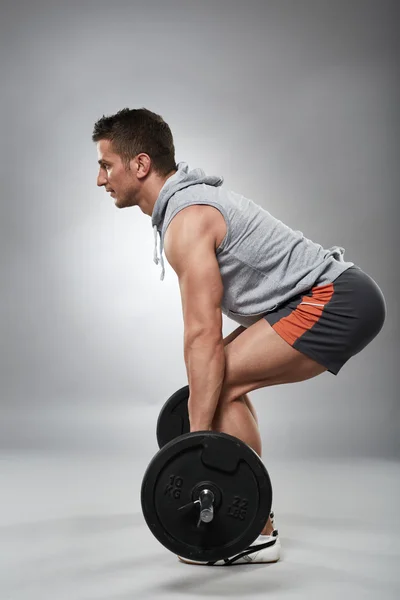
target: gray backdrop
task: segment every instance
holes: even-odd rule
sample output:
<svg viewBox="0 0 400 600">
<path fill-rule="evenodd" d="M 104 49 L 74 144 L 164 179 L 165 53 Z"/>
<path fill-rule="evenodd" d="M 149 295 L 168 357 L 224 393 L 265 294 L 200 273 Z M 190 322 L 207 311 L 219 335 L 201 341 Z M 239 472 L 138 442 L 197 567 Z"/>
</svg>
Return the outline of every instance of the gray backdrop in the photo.
<svg viewBox="0 0 400 600">
<path fill-rule="evenodd" d="M 398 257 L 395 235 L 398 225 L 398 108 L 399 104 L 397 3 L 384 0 L 214 1 L 46 2 L 2 2 L 0 17 L 1 92 L 1 352 L 0 444 L 3 450 L 94 452 L 151 455 L 155 450 L 155 420 L 165 397 L 186 383 L 182 338 L 183 328 L 177 277 L 168 265 L 164 284 L 153 260 L 153 235 L 150 219 L 137 209 L 119 211 L 103 190 L 96 189 L 97 157 L 91 134 L 96 119 L 125 107 L 146 107 L 161 114 L 173 129 L 177 159 L 225 177 L 225 186 L 252 198 L 284 222 L 325 246 L 344 245 L 347 257 L 369 273 L 384 290 L 389 314 L 383 331 L 364 352 L 350 362 L 336 378 L 329 373 L 309 382 L 255 391 L 251 396 L 259 412 L 265 457 L 320 456 L 399 456 L 399 412 L 396 370 L 399 364 Z M 225 336 L 237 325 L 224 319 Z"/>
</svg>

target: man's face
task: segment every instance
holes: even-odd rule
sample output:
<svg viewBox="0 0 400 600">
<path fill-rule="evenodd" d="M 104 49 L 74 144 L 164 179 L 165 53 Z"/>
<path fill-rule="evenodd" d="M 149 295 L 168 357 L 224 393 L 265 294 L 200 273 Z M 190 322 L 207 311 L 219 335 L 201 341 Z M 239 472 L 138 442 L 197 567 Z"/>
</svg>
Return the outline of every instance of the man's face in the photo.
<svg viewBox="0 0 400 600">
<path fill-rule="evenodd" d="M 98 186 L 104 186 L 106 190 L 114 199 L 115 205 L 119 208 L 134 206 L 139 183 L 135 177 L 132 171 L 126 169 L 121 157 L 113 152 L 112 145 L 109 140 L 101 140 L 97 143 L 98 161 L 100 166 L 97 181 Z"/>
</svg>

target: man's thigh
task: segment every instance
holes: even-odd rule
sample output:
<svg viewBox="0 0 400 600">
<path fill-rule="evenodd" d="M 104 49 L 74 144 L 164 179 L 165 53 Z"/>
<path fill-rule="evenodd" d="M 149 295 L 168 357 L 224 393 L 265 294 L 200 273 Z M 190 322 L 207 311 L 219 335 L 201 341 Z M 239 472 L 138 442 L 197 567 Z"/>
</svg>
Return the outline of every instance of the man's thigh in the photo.
<svg viewBox="0 0 400 600">
<path fill-rule="evenodd" d="M 265 319 L 261 319 L 254 324 L 240 332 L 225 345 L 225 376 L 220 401 L 231 401 L 253 390 L 273 385 L 302 381 L 316 376 L 326 371 L 325 367 L 309 357 L 295 349 L 278 335 Z"/>
</svg>

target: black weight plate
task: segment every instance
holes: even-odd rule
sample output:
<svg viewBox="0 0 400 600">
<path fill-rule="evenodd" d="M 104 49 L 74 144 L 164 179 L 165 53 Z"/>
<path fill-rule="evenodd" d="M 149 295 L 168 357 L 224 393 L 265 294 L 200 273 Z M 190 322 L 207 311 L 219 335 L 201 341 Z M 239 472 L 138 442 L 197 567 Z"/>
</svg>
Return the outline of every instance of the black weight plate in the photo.
<svg viewBox="0 0 400 600">
<path fill-rule="evenodd" d="M 187 385 L 173 394 L 165 403 L 161 410 L 158 418 L 156 432 L 158 445 L 160 449 L 169 442 L 183 434 L 189 432 L 190 428 L 188 410 L 189 386 Z"/>
<path fill-rule="evenodd" d="M 209 432 L 196 432 L 183 435 L 162 447 L 151 461 L 144 475 L 141 491 L 141 503 L 144 517 L 154 536 L 170 551 L 185 558 L 201 561 L 214 561 L 233 556 L 248 547 L 256 538 L 266 524 L 272 503 L 272 489 L 268 472 L 257 454 L 248 446 L 235 437 L 223 433 Z M 219 501 L 214 508 L 214 518 L 211 522 L 198 524 L 199 510 L 197 506 L 178 509 L 193 502 L 192 492 L 200 482 L 209 482 L 220 491 Z"/>
</svg>

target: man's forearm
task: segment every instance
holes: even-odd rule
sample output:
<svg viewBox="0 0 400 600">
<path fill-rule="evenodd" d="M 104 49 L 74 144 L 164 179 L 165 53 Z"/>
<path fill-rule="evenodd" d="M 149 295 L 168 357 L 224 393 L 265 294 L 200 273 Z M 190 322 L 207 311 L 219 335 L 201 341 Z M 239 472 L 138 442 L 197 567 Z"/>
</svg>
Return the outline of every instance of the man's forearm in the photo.
<svg viewBox="0 0 400 600">
<path fill-rule="evenodd" d="M 191 431 L 210 430 L 215 412 L 221 392 L 225 373 L 225 355 L 223 339 L 216 341 L 208 335 L 200 336 L 200 335 L 185 344 L 184 354 L 190 391 L 188 406 Z"/>
</svg>

